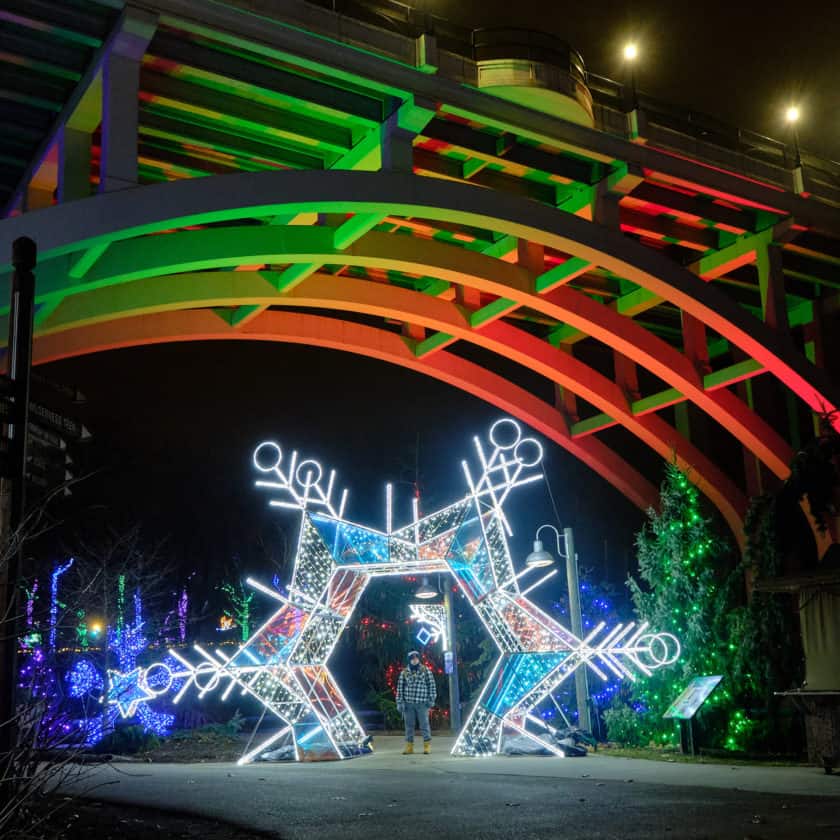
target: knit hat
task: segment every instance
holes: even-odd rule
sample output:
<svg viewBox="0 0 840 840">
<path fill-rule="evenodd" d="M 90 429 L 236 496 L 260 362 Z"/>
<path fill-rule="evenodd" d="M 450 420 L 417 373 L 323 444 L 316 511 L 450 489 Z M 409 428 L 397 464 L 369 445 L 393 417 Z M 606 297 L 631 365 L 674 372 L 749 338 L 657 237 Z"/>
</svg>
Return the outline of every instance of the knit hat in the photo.
<svg viewBox="0 0 840 840">
<path fill-rule="evenodd" d="M 411 656 L 416 656 L 421 659 L 420 653 L 416 650 L 412 650 L 410 651 L 409 651 L 406 658 L 409 660 L 413 657 Z"/>
</svg>

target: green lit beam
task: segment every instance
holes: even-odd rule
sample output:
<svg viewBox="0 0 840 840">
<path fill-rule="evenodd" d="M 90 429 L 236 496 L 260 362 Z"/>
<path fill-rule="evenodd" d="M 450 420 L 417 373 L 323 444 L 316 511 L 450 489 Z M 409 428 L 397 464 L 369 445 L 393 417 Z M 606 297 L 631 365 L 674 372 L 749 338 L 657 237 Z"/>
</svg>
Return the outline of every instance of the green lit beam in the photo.
<svg viewBox="0 0 840 840">
<path fill-rule="evenodd" d="M 765 369 L 753 359 L 747 359 L 706 375 L 703 379 L 704 389 L 711 392 L 764 373 Z M 669 388 L 634 401 L 630 405 L 630 410 L 636 416 L 642 416 L 685 401 L 685 397 L 676 388 Z M 573 424 L 571 428 L 572 437 L 579 437 L 595 433 L 619 424 L 606 413 L 599 413 Z"/>
</svg>

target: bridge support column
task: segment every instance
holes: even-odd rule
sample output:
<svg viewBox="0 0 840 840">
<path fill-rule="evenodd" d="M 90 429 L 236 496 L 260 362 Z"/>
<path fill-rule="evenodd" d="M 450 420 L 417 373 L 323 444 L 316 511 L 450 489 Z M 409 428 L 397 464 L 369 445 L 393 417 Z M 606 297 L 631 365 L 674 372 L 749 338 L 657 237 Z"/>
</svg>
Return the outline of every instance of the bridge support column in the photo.
<svg viewBox="0 0 840 840">
<path fill-rule="evenodd" d="M 26 189 L 25 200 L 25 211 L 29 211 L 41 209 L 51 206 L 52 202 L 52 194 L 50 190 L 31 185 Z"/>
<path fill-rule="evenodd" d="M 90 196 L 91 142 L 90 132 L 65 125 L 60 132 L 58 143 L 58 171 L 57 202 L 62 203 Z"/>
<path fill-rule="evenodd" d="M 128 9 L 122 30 L 102 63 L 102 128 L 99 193 L 135 187 L 138 182 L 138 108 L 140 64 L 157 26 L 157 16 L 134 9 Z"/>
<path fill-rule="evenodd" d="M 386 170 L 408 172 L 413 172 L 414 161 L 413 140 L 425 127 L 434 116 L 436 108 L 435 103 L 427 102 L 407 101 L 383 121 L 380 127 L 380 139 L 381 169 Z"/>
</svg>

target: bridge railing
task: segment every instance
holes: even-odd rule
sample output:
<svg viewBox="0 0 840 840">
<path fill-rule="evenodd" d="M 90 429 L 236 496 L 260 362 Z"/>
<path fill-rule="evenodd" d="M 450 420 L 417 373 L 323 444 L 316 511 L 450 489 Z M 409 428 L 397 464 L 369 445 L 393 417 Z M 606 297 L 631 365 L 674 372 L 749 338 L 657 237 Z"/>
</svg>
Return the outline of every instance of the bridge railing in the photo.
<svg viewBox="0 0 840 840">
<path fill-rule="evenodd" d="M 646 140 L 772 183 L 789 186 L 795 161 L 795 150 L 793 145 L 729 123 L 694 109 L 666 102 L 641 91 L 636 97 L 642 116 L 640 130 Z M 628 101 L 626 86 L 620 82 L 588 72 L 587 83 L 594 100 L 597 126 L 614 133 L 621 128 Z M 833 161 L 802 150 L 800 155 L 809 189 L 825 198 L 840 203 L 840 162 Z"/>
<path fill-rule="evenodd" d="M 511 27 L 467 28 L 398 0 L 306 0 L 310 4 L 408 38 L 417 38 L 424 33 L 434 35 L 439 50 L 467 64 L 500 58 L 532 60 L 557 66 L 590 89 L 595 105 L 596 126 L 609 133 L 622 134 L 626 132 L 629 91 L 624 83 L 588 71 L 580 54 L 564 41 L 546 33 Z M 692 108 L 669 103 L 639 91 L 637 99 L 645 139 L 658 145 L 791 189 L 795 152 L 792 144 L 736 126 Z M 840 203 L 840 164 L 803 150 L 800 155 L 804 169 L 807 190 L 830 201 Z M 474 73 L 464 72 L 465 81 L 469 82 Z"/>
</svg>

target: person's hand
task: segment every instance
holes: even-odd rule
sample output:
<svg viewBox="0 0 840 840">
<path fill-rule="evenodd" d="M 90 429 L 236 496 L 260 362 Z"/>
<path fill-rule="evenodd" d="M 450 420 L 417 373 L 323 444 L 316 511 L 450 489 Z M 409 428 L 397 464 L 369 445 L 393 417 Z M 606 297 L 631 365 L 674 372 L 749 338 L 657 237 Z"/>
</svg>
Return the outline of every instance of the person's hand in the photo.
<svg viewBox="0 0 840 840">
<path fill-rule="evenodd" d="M 405 707 L 403 703 L 397 703 L 396 706 L 397 710 L 400 714 L 404 713 Z"/>
</svg>

